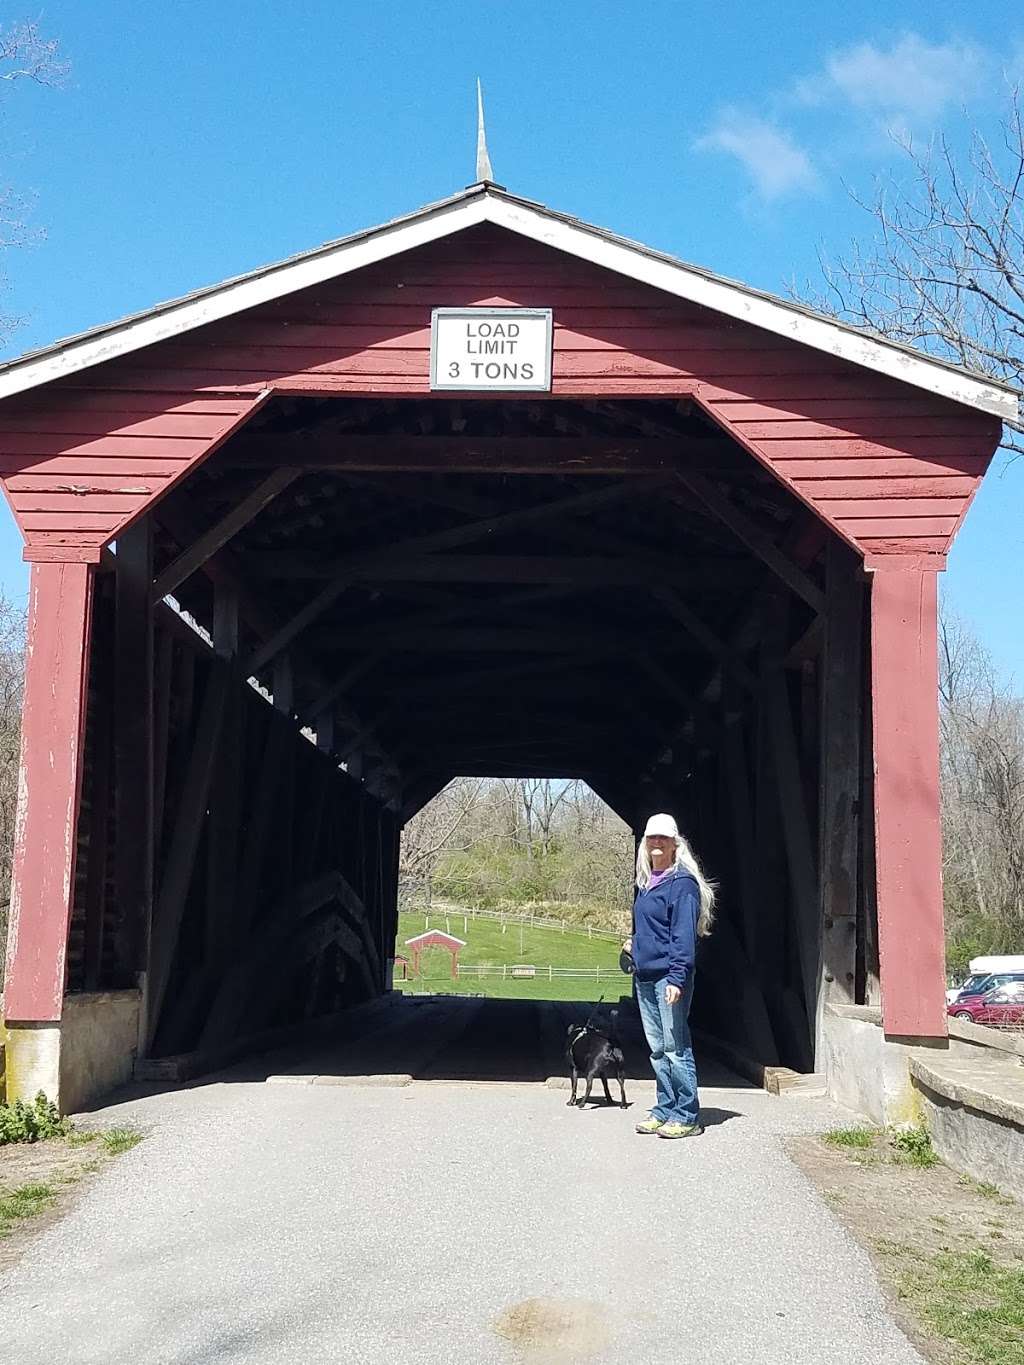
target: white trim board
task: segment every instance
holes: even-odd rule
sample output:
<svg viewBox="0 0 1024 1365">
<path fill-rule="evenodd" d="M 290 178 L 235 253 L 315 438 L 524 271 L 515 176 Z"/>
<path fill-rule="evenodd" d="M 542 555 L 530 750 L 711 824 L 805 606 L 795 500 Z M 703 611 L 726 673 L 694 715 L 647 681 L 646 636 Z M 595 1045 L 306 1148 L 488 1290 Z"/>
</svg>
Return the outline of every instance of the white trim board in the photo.
<svg viewBox="0 0 1024 1365">
<path fill-rule="evenodd" d="M 249 274 L 0 366 L 0 399 L 8 397 L 354 271 L 485 222 L 490 223 L 646 285 L 949 400 L 1009 420 L 1017 420 L 1019 403 L 1013 390 L 995 381 L 786 301 L 715 276 L 488 185 L 476 185 L 454 197 L 389 223 Z"/>
<path fill-rule="evenodd" d="M 467 946 L 466 941 L 460 939 L 444 930 L 436 929 L 430 929 L 404 941 L 404 946 L 410 947 L 420 942 L 425 939 L 439 936 L 444 939 L 449 943 L 453 943 L 459 946 Z"/>
<path fill-rule="evenodd" d="M 996 383 L 944 364 L 921 352 L 874 337 L 863 331 L 712 276 L 684 264 L 661 258 L 592 230 L 509 201 L 497 201 L 487 220 L 547 245 L 686 300 L 943 397 L 1012 421 L 1018 417 L 1017 395 Z"/>
</svg>

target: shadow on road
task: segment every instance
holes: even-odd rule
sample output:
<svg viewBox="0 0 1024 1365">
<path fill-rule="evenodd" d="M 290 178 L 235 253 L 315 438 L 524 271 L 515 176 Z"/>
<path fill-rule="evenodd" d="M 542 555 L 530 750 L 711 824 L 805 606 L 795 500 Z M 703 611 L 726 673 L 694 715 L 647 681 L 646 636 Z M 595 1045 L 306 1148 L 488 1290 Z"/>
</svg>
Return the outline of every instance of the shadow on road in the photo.
<svg viewBox="0 0 1024 1365">
<path fill-rule="evenodd" d="M 286 1045 L 244 1057 L 235 1064 L 185 1083 L 151 1082 L 131 1087 L 131 1094 L 152 1094 L 162 1090 L 215 1083 L 253 1083 L 275 1078 L 337 1077 L 350 1079 L 369 1078 L 384 1084 L 388 1077 L 443 1081 L 536 1082 L 569 1075 L 565 1051 L 568 1030 L 592 1018 L 597 1027 L 610 1028 L 610 1004 L 596 1010 L 592 1002 L 503 1000 L 452 996 L 408 996 L 396 994 L 353 1010 L 337 1019 L 326 1034 L 322 1031 Z M 626 1057 L 626 1082 L 652 1080 L 648 1051 L 635 1007 L 627 1000 L 618 1005 L 618 1036 Z M 703 1058 L 699 1068 L 702 1087 L 748 1087 L 711 1058 Z M 724 1122 L 728 1111 L 709 1111 L 724 1117 L 709 1122 Z"/>
</svg>

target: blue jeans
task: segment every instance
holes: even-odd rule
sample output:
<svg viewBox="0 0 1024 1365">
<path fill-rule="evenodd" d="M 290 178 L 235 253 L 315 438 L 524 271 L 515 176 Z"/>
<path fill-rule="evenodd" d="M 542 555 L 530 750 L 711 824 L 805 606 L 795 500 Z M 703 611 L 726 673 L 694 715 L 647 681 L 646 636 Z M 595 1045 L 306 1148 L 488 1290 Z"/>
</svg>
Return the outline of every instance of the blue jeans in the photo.
<svg viewBox="0 0 1024 1365">
<path fill-rule="evenodd" d="M 656 1103 L 651 1112 L 657 1119 L 690 1125 L 698 1123 L 700 1109 L 697 1080 L 688 1016 L 693 993 L 694 978 L 692 972 L 676 1005 L 668 1005 L 665 998 L 667 978 L 651 981 L 636 980 L 636 993 L 644 1032 L 651 1051 L 651 1061 L 656 1081 Z"/>
</svg>

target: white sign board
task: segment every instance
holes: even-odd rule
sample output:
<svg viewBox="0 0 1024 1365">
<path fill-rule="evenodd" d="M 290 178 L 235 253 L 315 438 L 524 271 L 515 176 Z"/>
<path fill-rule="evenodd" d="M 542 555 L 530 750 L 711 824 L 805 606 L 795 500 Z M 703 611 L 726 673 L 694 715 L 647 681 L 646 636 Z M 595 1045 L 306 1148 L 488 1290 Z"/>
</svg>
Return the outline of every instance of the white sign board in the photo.
<svg viewBox="0 0 1024 1365">
<path fill-rule="evenodd" d="M 431 390 L 546 391 L 551 389 L 552 311 L 548 309 L 482 308 L 436 308 L 432 314 L 431 345 Z"/>
</svg>

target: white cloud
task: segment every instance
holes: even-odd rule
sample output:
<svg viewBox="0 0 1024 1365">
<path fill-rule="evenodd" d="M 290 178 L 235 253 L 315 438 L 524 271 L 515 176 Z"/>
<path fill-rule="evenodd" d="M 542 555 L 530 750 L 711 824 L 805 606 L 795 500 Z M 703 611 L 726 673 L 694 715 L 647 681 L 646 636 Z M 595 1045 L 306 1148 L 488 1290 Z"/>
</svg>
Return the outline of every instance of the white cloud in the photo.
<svg viewBox="0 0 1024 1365">
<path fill-rule="evenodd" d="M 775 200 L 794 193 L 813 191 L 818 185 L 818 177 L 809 157 L 788 132 L 757 116 L 728 106 L 720 111 L 714 124 L 695 144 L 698 150 L 723 152 L 736 158 L 750 175 L 759 194 L 766 200 Z"/>
<path fill-rule="evenodd" d="M 886 48 L 867 41 L 832 53 L 826 60 L 824 71 L 797 83 L 794 94 L 798 102 L 815 105 L 839 100 L 887 119 L 925 120 L 938 118 L 951 104 L 961 103 L 981 90 L 992 73 L 992 63 L 988 54 L 976 45 L 964 42 L 930 43 L 916 33 L 906 33 Z"/>
</svg>

